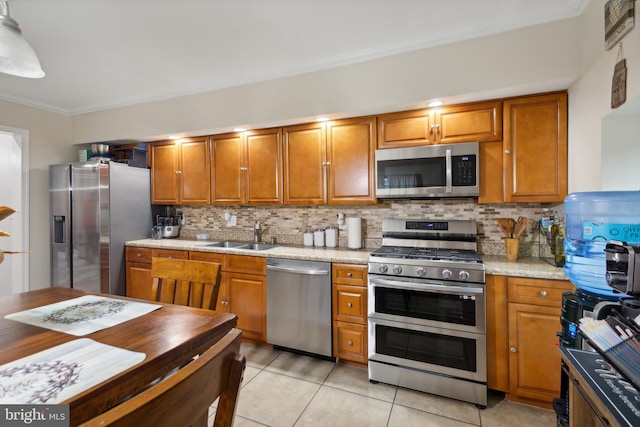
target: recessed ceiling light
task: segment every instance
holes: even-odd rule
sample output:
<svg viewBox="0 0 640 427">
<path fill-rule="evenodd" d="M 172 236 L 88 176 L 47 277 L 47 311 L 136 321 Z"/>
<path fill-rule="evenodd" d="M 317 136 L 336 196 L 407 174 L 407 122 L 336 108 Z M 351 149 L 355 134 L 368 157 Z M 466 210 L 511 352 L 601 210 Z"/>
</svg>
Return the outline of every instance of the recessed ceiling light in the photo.
<svg viewBox="0 0 640 427">
<path fill-rule="evenodd" d="M 182 137 L 174 135 L 170 135 L 169 134 L 168 139 L 173 140 L 177 140 L 181 138 Z"/>
<path fill-rule="evenodd" d="M 443 105 L 443 102 L 439 100 L 434 100 L 428 104 L 428 107 L 437 107 Z"/>
<path fill-rule="evenodd" d="M 238 132 L 242 132 L 246 131 L 246 129 L 241 127 L 237 127 L 233 129 L 233 131 Z"/>
<path fill-rule="evenodd" d="M 327 121 L 330 119 L 326 117 L 317 117 L 316 120 L 318 122 L 322 122 Z"/>
</svg>

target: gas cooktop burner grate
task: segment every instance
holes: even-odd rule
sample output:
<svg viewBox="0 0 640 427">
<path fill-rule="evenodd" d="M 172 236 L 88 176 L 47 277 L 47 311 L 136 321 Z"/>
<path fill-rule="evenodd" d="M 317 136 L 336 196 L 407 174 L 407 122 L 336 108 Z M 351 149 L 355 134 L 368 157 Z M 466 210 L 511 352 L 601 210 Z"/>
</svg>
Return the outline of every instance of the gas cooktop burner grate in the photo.
<svg viewBox="0 0 640 427">
<path fill-rule="evenodd" d="M 374 257 L 396 258 L 411 259 L 436 260 L 454 261 L 463 262 L 482 263 L 482 259 L 475 251 L 469 250 L 446 249 L 432 248 L 419 248 L 390 246 L 383 246 L 369 254 Z"/>
</svg>

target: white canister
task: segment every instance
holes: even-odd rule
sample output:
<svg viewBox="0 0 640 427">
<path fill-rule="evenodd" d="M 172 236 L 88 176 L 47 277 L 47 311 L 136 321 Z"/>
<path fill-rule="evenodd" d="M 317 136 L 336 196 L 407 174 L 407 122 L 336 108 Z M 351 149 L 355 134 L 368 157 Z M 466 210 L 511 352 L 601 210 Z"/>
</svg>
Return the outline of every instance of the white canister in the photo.
<svg viewBox="0 0 640 427">
<path fill-rule="evenodd" d="M 314 232 L 314 246 L 319 247 L 323 247 L 324 245 L 325 232 L 324 229 L 316 229 Z"/>
<path fill-rule="evenodd" d="M 333 226 L 329 226 L 325 231 L 325 234 L 326 246 L 329 247 L 333 248 L 337 246 L 337 228 Z"/>
<path fill-rule="evenodd" d="M 313 246 L 314 242 L 314 234 L 312 230 L 310 229 L 306 229 L 303 234 L 303 240 L 304 246 Z"/>
</svg>

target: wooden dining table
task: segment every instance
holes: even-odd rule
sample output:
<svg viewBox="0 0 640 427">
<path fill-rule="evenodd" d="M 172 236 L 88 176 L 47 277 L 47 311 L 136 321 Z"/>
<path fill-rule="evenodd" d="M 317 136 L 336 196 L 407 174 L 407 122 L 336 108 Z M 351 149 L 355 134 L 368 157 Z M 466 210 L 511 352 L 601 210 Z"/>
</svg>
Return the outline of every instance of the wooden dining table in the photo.
<svg viewBox="0 0 640 427">
<path fill-rule="evenodd" d="M 153 381 L 179 367 L 210 347 L 236 326 L 237 317 L 233 314 L 169 304 L 156 303 L 162 307 L 147 314 L 84 336 L 100 343 L 146 354 L 143 361 L 60 403 L 69 405 L 71 426 L 77 425 L 101 413 L 149 385 Z M 70 288 L 53 287 L 0 297 L 0 365 L 8 363 L 74 340 L 77 336 L 7 319 L 6 315 L 88 295 L 100 295 L 105 297 L 132 300 L 125 297 L 87 292 Z"/>
</svg>

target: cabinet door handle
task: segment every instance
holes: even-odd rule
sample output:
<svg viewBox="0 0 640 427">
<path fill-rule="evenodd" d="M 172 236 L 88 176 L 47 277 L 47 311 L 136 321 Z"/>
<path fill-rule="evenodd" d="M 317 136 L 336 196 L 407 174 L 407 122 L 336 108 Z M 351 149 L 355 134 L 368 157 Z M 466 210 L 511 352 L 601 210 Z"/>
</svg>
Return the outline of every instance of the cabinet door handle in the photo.
<svg viewBox="0 0 640 427">
<path fill-rule="evenodd" d="M 540 290 L 540 295 L 544 297 L 546 297 L 548 295 L 547 291 L 543 290 L 541 292 Z"/>
<path fill-rule="evenodd" d="M 180 174 L 183 172 L 179 171 L 175 171 L 176 174 Z"/>
<path fill-rule="evenodd" d="M 510 155 L 511 154 L 511 150 L 505 150 L 505 154 Z"/>
<path fill-rule="evenodd" d="M 351 340 L 349 340 L 348 343 L 349 346 L 353 346 L 353 341 Z"/>
<path fill-rule="evenodd" d="M 353 307 L 353 304 L 350 302 L 348 302 L 347 305 L 349 308 Z"/>
<path fill-rule="evenodd" d="M 348 272 L 347 275 L 347 277 L 351 278 L 352 277 L 352 273 L 350 272 Z"/>
<path fill-rule="evenodd" d="M 516 353 L 517 351 L 515 347 L 511 347 L 510 350 L 512 353 Z"/>
<path fill-rule="evenodd" d="M 137 253 L 136 255 L 137 257 L 141 257 L 143 255 L 141 253 Z"/>
</svg>

